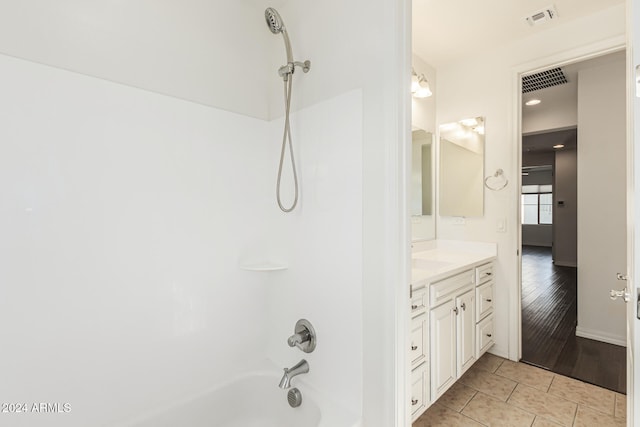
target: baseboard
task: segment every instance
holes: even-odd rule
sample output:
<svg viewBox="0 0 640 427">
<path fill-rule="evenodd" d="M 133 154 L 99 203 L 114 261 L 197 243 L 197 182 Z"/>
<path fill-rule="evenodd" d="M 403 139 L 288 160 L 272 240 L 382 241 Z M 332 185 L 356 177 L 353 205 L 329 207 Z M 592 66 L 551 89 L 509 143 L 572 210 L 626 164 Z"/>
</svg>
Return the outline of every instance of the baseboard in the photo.
<svg viewBox="0 0 640 427">
<path fill-rule="evenodd" d="M 620 346 L 626 347 L 626 340 L 624 336 L 613 335 L 601 331 L 585 329 L 578 326 L 576 328 L 576 336 L 595 340 L 612 344 Z"/>
<path fill-rule="evenodd" d="M 507 349 L 502 348 L 496 344 L 494 344 L 487 352 L 499 357 L 501 357 L 505 359 L 509 359 Z"/>
<path fill-rule="evenodd" d="M 554 265 L 559 266 L 572 267 L 576 267 L 577 269 L 577 262 L 575 261 L 570 261 L 554 260 Z"/>
</svg>

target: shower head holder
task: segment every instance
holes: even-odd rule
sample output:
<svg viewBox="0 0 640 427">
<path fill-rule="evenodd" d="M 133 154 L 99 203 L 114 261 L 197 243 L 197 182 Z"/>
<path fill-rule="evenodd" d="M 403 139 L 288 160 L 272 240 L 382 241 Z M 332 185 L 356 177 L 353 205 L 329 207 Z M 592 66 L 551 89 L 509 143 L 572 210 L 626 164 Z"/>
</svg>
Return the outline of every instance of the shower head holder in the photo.
<svg viewBox="0 0 640 427">
<path fill-rule="evenodd" d="M 288 80 L 288 76 L 295 72 L 295 67 L 301 67 L 304 73 L 309 72 L 310 68 L 310 62 L 311 61 L 307 60 L 303 62 L 298 61 L 290 62 L 283 66 L 279 68 L 278 72 L 279 76 L 283 78 L 284 82 Z"/>
</svg>

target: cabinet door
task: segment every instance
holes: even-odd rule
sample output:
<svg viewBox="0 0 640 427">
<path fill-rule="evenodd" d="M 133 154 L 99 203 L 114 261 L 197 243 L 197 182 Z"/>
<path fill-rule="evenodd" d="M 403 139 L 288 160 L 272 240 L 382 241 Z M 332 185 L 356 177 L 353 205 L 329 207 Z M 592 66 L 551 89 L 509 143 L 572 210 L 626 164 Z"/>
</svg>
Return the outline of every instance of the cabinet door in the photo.
<svg viewBox="0 0 640 427">
<path fill-rule="evenodd" d="M 427 314 L 423 314 L 413 319 L 412 320 L 411 340 L 410 353 L 410 359 L 413 366 L 425 359 L 428 349 L 428 344 L 426 340 L 427 336 Z"/>
<path fill-rule="evenodd" d="M 455 301 L 451 300 L 430 311 L 430 337 L 431 359 L 430 363 L 431 367 L 431 397 L 434 402 L 456 379 L 456 326 Z"/>
<path fill-rule="evenodd" d="M 470 290 L 456 298 L 457 316 L 457 372 L 460 377 L 475 361 L 476 348 L 475 347 L 475 338 L 476 334 L 475 327 L 476 323 L 475 312 L 475 290 Z"/>
<path fill-rule="evenodd" d="M 412 371 L 411 378 L 411 406 L 412 422 L 420 416 L 424 411 L 429 403 L 427 387 L 428 381 L 428 373 L 427 371 L 428 367 L 426 363 L 423 363 Z"/>
</svg>

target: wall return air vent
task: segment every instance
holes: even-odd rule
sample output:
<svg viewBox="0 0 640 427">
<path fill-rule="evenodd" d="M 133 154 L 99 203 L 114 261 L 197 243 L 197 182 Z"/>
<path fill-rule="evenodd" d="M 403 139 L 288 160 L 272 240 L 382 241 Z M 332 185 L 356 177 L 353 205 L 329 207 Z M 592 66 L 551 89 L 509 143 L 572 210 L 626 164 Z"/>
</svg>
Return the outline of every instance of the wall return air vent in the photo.
<svg viewBox="0 0 640 427">
<path fill-rule="evenodd" d="M 533 13 L 525 18 L 531 27 L 532 26 L 537 25 L 553 20 L 557 18 L 557 12 L 555 6 L 551 5 Z"/>
<path fill-rule="evenodd" d="M 550 87 L 568 83 L 566 76 L 560 67 L 537 73 L 528 75 L 522 77 L 522 93 L 526 93 Z"/>
</svg>

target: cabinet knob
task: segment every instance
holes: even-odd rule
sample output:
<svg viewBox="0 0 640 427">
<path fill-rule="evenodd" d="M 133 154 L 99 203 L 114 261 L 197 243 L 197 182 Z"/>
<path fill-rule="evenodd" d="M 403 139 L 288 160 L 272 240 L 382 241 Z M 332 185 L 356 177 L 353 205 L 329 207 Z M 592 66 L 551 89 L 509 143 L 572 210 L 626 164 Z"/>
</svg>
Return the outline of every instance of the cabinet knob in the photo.
<svg viewBox="0 0 640 427">
<path fill-rule="evenodd" d="M 492 334 L 488 333 L 485 335 L 488 337 L 492 337 Z"/>
<path fill-rule="evenodd" d="M 486 272 L 486 274 L 485 272 L 486 276 L 490 276 L 493 274 L 490 272 Z"/>
<path fill-rule="evenodd" d="M 454 307 L 453 311 L 454 311 L 457 316 L 459 312 L 459 311 L 457 307 Z"/>
<path fill-rule="evenodd" d="M 419 400 L 417 399 L 411 399 L 411 403 L 413 407 L 414 406 L 418 404 Z"/>
<path fill-rule="evenodd" d="M 466 305 L 464 302 L 461 304 L 461 308 L 466 311 Z"/>
<path fill-rule="evenodd" d="M 412 345 L 411 348 L 412 352 L 413 351 L 417 350 L 418 346 L 414 345 Z"/>
<path fill-rule="evenodd" d="M 411 307 L 412 310 L 414 310 L 418 308 L 418 305 L 414 304 L 412 304 Z"/>
<path fill-rule="evenodd" d="M 492 302 L 492 299 L 488 298 L 487 297 L 486 302 Z"/>
</svg>

